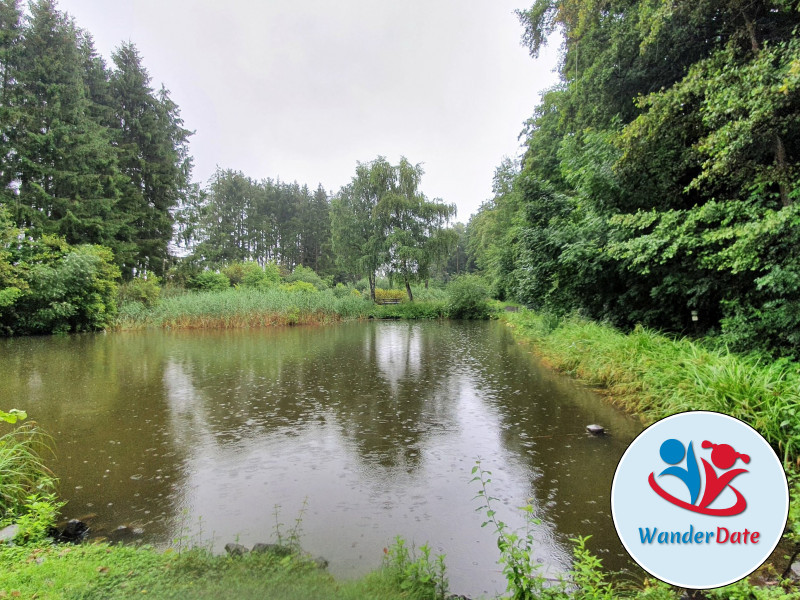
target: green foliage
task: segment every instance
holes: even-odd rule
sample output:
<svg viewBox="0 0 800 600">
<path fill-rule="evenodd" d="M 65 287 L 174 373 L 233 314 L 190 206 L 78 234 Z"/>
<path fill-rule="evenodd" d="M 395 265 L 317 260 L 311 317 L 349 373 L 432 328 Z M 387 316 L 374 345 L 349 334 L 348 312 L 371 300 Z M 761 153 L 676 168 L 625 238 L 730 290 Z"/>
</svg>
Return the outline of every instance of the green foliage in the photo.
<svg viewBox="0 0 800 600">
<path fill-rule="evenodd" d="M 586 543 L 590 536 L 569 539 L 574 545 L 573 551 L 574 561 L 570 573 L 570 582 L 578 588 L 571 596 L 576 599 L 595 600 L 610 600 L 616 597 L 612 585 L 606 581 L 602 569 L 602 561 L 586 548 Z"/>
<path fill-rule="evenodd" d="M 281 289 L 287 292 L 294 293 L 302 292 L 307 293 L 317 293 L 318 291 L 316 287 L 311 283 L 303 281 L 296 281 L 294 282 L 280 285 L 280 289 Z"/>
<path fill-rule="evenodd" d="M 368 313 L 375 318 L 382 319 L 438 319 L 447 317 L 447 306 L 445 302 L 441 301 L 427 301 L 417 300 L 413 302 L 403 302 L 398 304 L 380 305 L 374 305 Z"/>
<path fill-rule="evenodd" d="M 8 412 L 0 411 L 0 420 L 10 424 L 14 424 L 18 421 L 25 420 L 27 417 L 27 412 L 17 409 L 12 409 Z"/>
<path fill-rule="evenodd" d="M 151 307 L 157 303 L 161 295 L 160 278 L 153 274 L 138 276 L 120 286 L 118 296 L 120 304 L 127 302 L 140 302 L 146 307 Z"/>
<path fill-rule="evenodd" d="M 189 195 L 191 187 L 191 159 L 188 155 L 188 140 L 192 133 L 184 128 L 179 109 L 164 86 L 156 92 L 151 86 L 151 78 L 135 45 L 131 42 L 125 42 L 111 54 L 115 69 L 104 77 L 108 98 L 104 101 L 113 108 L 108 124 L 117 150 L 117 164 L 125 185 L 120 186 L 120 196 L 113 211 L 121 222 L 116 237 L 119 241 L 115 248 L 126 279 L 132 275 L 134 269 L 139 272 L 146 271 L 162 276 L 169 255 L 168 246 L 173 236 L 174 213 L 183 198 Z"/>
<path fill-rule="evenodd" d="M 538 352 L 557 368 L 577 375 L 592 384 L 606 388 L 618 403 L 644 415 L 648 421 L 686 410 L 711 410 L 731 415 L 751 425 L 765 437 L 788 467 L 793 464 L 800 466 L 800 421 L 797 416 L 800 405 L 800 372 L 796 364 L 785 361 L 771 361 L 754 355 L 742 356 L 731 353 L 728 349 L 685 339 L 674 339 L 640 327 L 627 335 L 609 326 L 574 317 L 559 320 L 553 328 L 552 317 L 523 310 L 517 313 L 505 313 L 503 317 L 513 326 L 516 334 L 534 343 Z"/>
<path fill-rule="evenodd" d="M 320 186 L 313 192 L 307 187 L 268 179 L 257 182 L 238 171 L 218 169 L 205 189 L 188 196 L 177 216 L 181 231 L 180 237 L 183 244 L 192 251 L 192 259 L 201 265 L 216 268 L 236 262 L 254 261 L 264 265 L 273 261 L 288 269 L 303 263 L 319 273 L 329 271 L 333 263 L 330 251 L 330 204 L 326 191 Z"/>
<path fill-rule="evenodd" d="M 44 463 L 44 455 L 52 453 L 49 437 L 33 424 L 27 424 L 18 427 L 0 437 L 0 522 L 14 520 L 30 511 L 31 496 L 48 502 L 53 500 L 48 496 L 54 491 L 55 479 Z M 16 411 L 16 416 L 21 416 L 20 411 Z"/>
<path fill-rule="evenodd" d="M 301 264 L 296 266 L 292 273 L 285 278 L 286 283 L 292 284 L 296 282 L 300 282 L 309 284 L 317 290 L 324 290 L 328 288 L 327 284 L 322 279 L 312 268 L 305 267 Z"/>
<path fill-rule="evenodd" d="M 335 287 L 334 286 L 332 290 L 334 295 L 338 298 L 344 297 L 348 295 L 357 290 L 350 288 L 342 283 L 337 283 Z"/>
<path fill-rule="evenodd" d="M 464 319 L 485 319 L 489 317 L 488 293 L 480 277 L 472 275 L 462 275 L 453 279 L 447 286 L 448 301 L 447 310 L 449 318 Z"/>
<path fill-rule="evenodd" d="M 402 600 L 410 597 L 388 573 L 380 571 L 355 580 L 337 580 L 302 557 L 281 557 L 271 553 L 251 553 L 235 559 L 225 556 L 213 555 L 204 549 L 194 549 L 184 552 L 160 552 L 148 546 L 139 547 L 93 543 L 67 547 L 55 545 L 0 546 L 0 596 L 57 600 L 68 598 L 118 600 L 134 597 L 146 597 L 175 600 L 190 598 L 194 600 L 215 600 L 221 598 L 234 598 L 248 600 Z"/>
<path fill-rule="evenodd" d="M 518 13 L 525 29 L 523 40 L 535 56 L 551 32 L 561 30 L 566 38 L 561 65 L 561 83 L 544 95 L 525 131 L 528 149 L 519 166 L 505 160 L 495 175 L 494 197 L 469 222 L 467 234 L 470 255 L 497 298 L 517 300 L 532 308 L 563 316 L 574 311 L 627 328 L 642 325 L 683 333 L 722 333 L 721 340 L 733 349 L 765 351 L 775 356 L 800 357 L 800 301 L 798 191 L 800 184 L 799 162 L 800 15 L 790 3 L 686 2 L 578 2 L 537 0 L 530 9 Z"/>
<path fill-rule="evenodd" d="M 483 522 L 482 527 L 491 526 L 498 537 L 497 542 L 500 553 L 500 563 L 507 582 L 507 590 L 513 600 L 534 600 L 544 597 L 547 581 L 539 571 L 541 564 L 534 560 L 533 555 L 535 544 L 532 528 L 542 522 L 533 515 L 533 508 L 530 504 L 520 508 L 525 515 L 525 528 L 520 531 L 514 531 L 498 517 L 493 505 L 498 499 L 489 495 L 488 486 L 491 482 L 491 472 L 483 469 L 479 459 L 472 470 L 473 477 L 472 482 L 477 482 L 480 487 L 476 497 L 483 503 L 476 511 L 485 513 L 487 520 Z"/>
<path fill-rule="evenodd" d="M 409 549 L 404 539 L 398 536 L 389 548 L 384 549 L 384 559 L 383 570 L 407 593 L 408 597 L 419 600 L 445 600 L 448 589 L 448 583 L 446 575 L 445 556 L 441 554 L 432 559 L 431 554 L 431 548 L 426 544 L 420 546 L 418 556 L 413 548 Z"/>
<path fill-rule="evenodd" d="M 260 289 L 265 289 L 279 284 L 281 280 L 280 269 L 274 262 L 268 262 L 264 267 L 253 261 L 235 262 L 225 267 L 222 271 L 228 278 L 231 284 L 235 287 L 240 285 L 244 287 Z"/>
<path fill-rule="evenodd" d="M 189 282 L 189 288 L 204 291 L 221 291 L 230 288 L 230 281 L 226 275 L 217 271 L 205 270 L 194 276 Z"/>
<path fill-rule="evenodd" d="M 339 298 L 330 290 L 319 292 L 309 284 L 301 282 L 290 284 L 297 291 L 288 291 L 282 286 L 275 286 L 264 290 L 245 288 L 186 294 L 163 299 L 158 305 L 148 310 L 138 303 L 125 304 L 121 308 L 117 324 L 124 329 L 151 327 L 201 327 L 216 328 L 255 327 L 293 323 L 315 323 L 368 317 L 373 304 L 360 296 L 349 295 Z"/>
<path fill-rule="evenodd" d="M 44 543 L 57 520 L 60 510 L 67 503 L 58 501 L 54 493 L 38 494 L 30 494 L 25 500 L 24 511 L 13 519 L 19 528 L 14 540 L 16 543 L 29 544 Z"/>
<path fill-rule="evenodd" d="M 423 173 L 420 165 L 415 166 L 403 157 L 397 166 L 392 165 L 382 156 L 369 163 L 358 163 L 355 174 L 350 184 L 342 188 L 332 200 L 331 209 L 332 244 L 340 268 L 354 275 L 366 275 L 372 299 L 376 285 L 376 272 L 382 268 L 400 276 L 405 284 L 409 300 L 413 300 L 411 282 L 427 279 L 436 261 L 445 260 L 455 240 L 453 232 L 445 227 L 456 208 L 439 200 L 430 201 L 418 190 Z"/>
<path fill-rule="evenodd" d="M 94 244 L 111 248 L 117 265 L 127 280 L 138 270 L 161 274 L 166 263 L 168 245 L 172 237 L 173 209 L 188 189 L 191 170 L 186 144 L 189 132 L 183 129 L 178 110 L 165 89 L 155 92 L 149 87 L 149 77 L 133 44 L 126 43 L 113 54 L 114 69 L 109 69 L 94 48 L 92 38 L 51 0 L 31 2 L 24 19 L 18 3 L 6 2 L 3 7 L 0 59 L 3 75 L 0 93 L 0 123 L 4 132 L 0 153 L 5 160 L 0 180 L 0 204 L 7 206 L 17 227 L 62 237 L 71 245 Z"/>
<path fill-rule="evenodd" d="M 111 251 L 105 247 L 85 245 L 72 247 L 62 238 L 46 235 L 41 238 L 18 237 L 15 244 L 0 245 L 0 326 L 0 332 L 7 334 L 62 333 L 102 329 L 110 325 L 116 314 L 117 279 L 121 275 L 114 263 Z M 16 231 L 20 235 L 25 235 L 3 218 L 3 211 L 0 207 L 0 241 Z"/>
</svg>

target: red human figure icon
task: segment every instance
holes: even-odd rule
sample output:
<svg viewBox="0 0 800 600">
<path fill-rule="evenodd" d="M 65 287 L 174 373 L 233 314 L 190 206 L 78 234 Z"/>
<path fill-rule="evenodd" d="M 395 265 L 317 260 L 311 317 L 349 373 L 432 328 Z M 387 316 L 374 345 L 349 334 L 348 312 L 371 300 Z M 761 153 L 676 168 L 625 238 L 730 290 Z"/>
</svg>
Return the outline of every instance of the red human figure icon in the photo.
<svg viewBox="0 0 800 600">
<path fill-rule="evenodd" d="M 709 506 L 730 483 L 736 476 L 749 471 L 740 468 L 725 472 L 718 476 L 715 470 L 705 459 L 701 459 L 705 472 L 705 491 L 699 506 L 703 508 Z M 707 440 L 702 442 L 701 447 L 705 449 L 712 448 L 711 458 L 713 465 L 722 470 L 728 469 L 734 465 L 739 458 L 747 465 L 750 461 L 750 457 L 746 454 L 738 453 L 729 444 L 714 444 Z M 736 494 L 737 502 L 734 508 L 742 507 L 732 515 L 743 511 L 746 506 L 746 501 L 739 491 L 730 486 L 732 491 Z"/>
</svg>

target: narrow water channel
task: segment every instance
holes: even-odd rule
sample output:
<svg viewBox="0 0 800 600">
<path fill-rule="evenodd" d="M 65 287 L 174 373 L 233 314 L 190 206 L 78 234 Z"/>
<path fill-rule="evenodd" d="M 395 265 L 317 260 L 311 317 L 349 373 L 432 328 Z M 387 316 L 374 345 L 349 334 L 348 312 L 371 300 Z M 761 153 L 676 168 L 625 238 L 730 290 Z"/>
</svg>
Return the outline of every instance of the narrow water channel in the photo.
<svg viewBox="0 0 800 600">
<path fill-rule="evenodd" d="M 478 457 L 493 474 L 491 488 L 500 518 L 515 527 L 523 522 L 515 508 L 531 501 L 542 522 L 534 531 L 545 574 L 556 576 L 570 564 L 570 536 L 593 535 L 589 545 L 612 571 L 629 566 L 609 514 L 609 491 L 616 461 L 641 428 L 636 420 L 622 415 L 587 390 L 546 370 L 498 323 L 380 322 L 321 327 L 223 331 L 146 332 L 0 340 L 0 408 L 22 408 L 55 438 L 57 456 L 51 465 L 61 481 L 60 494 L 68 502 L 65 517 L 89 517 L 95 536 L 116 536 L 119 525 L 142 531 L 138 538 L 157 545 L 206 544 L 218 551 L 228 542 L 275 542 L 276 518 L 286 536 L 303 510 L 300 534 L 304 548 L 329 560 L 331 573 L 343 577 L 357 576 L 379 566 L 384 549 L 396 535 L 446 554 L 452 591 L 472 595 L 493 594 L 504 589 L 493 530 L 483 527 L 470 472 Z M 611 435 L 595 438 L 585 432 L 586 424 L 605 424 Z"/>
</svg>

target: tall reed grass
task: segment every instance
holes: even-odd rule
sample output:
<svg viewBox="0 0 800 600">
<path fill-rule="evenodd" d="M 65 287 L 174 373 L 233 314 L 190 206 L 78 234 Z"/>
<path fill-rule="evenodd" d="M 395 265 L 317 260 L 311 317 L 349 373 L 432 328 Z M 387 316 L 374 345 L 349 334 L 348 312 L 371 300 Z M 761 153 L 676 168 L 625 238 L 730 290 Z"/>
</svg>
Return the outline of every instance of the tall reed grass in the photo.
<svg viewBox="0 0 800 600">
<path fill-rule="evenodd" d="M 127 302 L 120 307 L 116 323 L 117 329 L 168 328 L 251 328 L 278 325 L 296 325 L 329 323 L 345 320 L 373 318 L 434 318 L 443 316 L 446 311 L 443 302 L 423 300 L 391 306 L 378 306 L 371 302 L 368 297 L 349 294 L 337 296 L 333 290 L 315 291 L 292 291 L 278 287 L 263 290 L 243 288 L 220 291 L 197 292 L 163 298 L 159 303 L 149 307 L 140 302 Z"/>
<path fill-rule="evenodd" d="M 44 456 L 52 454 L 51 439 L 32 422 L 18 427 L 0 437 L 0 522 L 24 514 L 29 504 L 29 497 L 33 495 L 47 495 L 54 491 L 55 479 L 52 473 L 44 464 Z"/>
<path fill-rule="evenodd" d="M 522 310 L 517 313 L 505 313 L 503 317 L 521 338 L 531 342 L 535 352 L 557 369 L 571 373 L 593 385 L 601 387 L 617 403 L 644 416 L 645 420 L 652 421 L 684 410 L 711 410 L 734 416 L 751 425 L 765 437 L 781 456 L 785 464 L 800 468 L 800 365 L 758 357 L 733 354 L 725 348 L 715 348 L 686 338 L 674 339 L 640 327 L 629 334 L 624 334 L 610 326 L 575 317 L 562 318 Z"/>
</svg>

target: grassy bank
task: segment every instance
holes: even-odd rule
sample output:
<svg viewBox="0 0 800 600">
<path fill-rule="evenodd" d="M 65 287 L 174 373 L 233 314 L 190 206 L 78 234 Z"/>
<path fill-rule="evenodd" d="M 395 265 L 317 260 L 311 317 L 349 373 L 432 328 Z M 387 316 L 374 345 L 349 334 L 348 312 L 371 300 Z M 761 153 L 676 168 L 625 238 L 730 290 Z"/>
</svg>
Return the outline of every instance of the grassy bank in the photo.
<svg viewBox="0 0 800 600">
<path fill-rule="evenodd" d="M 320 324 L 340 321 L 373 318 L 438 318 L 446 315 L 447 303 L 438 289 L 427 294 L 420 290 L 421 299 L 394 305 L 377 305 L 362 295 L 339 295 L 333 290 L 313 291 L 290 291 L 275 287 L 268 289 L 229 289 L 221 291 L 192 292 L 163 299 L 149 307 L 140 302 L 128 302 L 121 305 L 115 328 L 124 330 L 148 328 L 249 328 L 280 325 Z"/>
<path fill-rule="evenodd" d="M 800 542 L 800 365 L 786 361 L 776 361 L 760 357 L 733 354 L 726 349 L 685 338 L 675 339 L 639 327 L 627 335 L 610 326 L 575 317 L 561 318 L 522 309 L 518 312 L 501 312 L 501 317 L 513 330 L 518 339 L 530 344 L 533 352 L 555 369 L 572 375 L 598 388 L 616 404 L 641 416 L 646 423 L 686 410 L 711 410 L 731 415 L 751 425 L 766 438 L 782 459 L 790 480 L 792 495 L 789 520 L 790 535 L 795 542 Z"/>
<path fill-rule="evenodd" d="M 388 568 L 354 581 L 338 581 L 309 561 L 297 556 L 283 557 L 272 554 L 249 553 L 242 557 L 214 556 L 203 550 L 161 553 L 147 547 L 140 548 L 99 544 L 85 544 L 77 546 L 53 546 L 47 545 L 0 548 L 0 598 L 36 598 L 41 600 L 73 598 L 107 600 L 136 597 L 167 599 L 217 599 L 224 598 L 269 600 L 318 599 L 344 600 L 369 599 L 408 599 L 419 595 L 409 593 Z"/>
<path fill-rule="evenodd" d="M 609 326 L 573 317 L 564 319 L 523 310 L 516 313 L 506 313 L 503 317 L 520 338 L 532 344 L 534 351 L 559 371 L 567 372 L 603 390 L 616 403 L 643 416 L 649 422 L 684 410 L 709 410 L 723 412 L 747 422 L 761 433 L 778 450 L 786 465 L 800 466 L 800 364 L 738 355 L 683 338 L 673 339 L 639 327 L 628 335 Z"/>
</svg>

